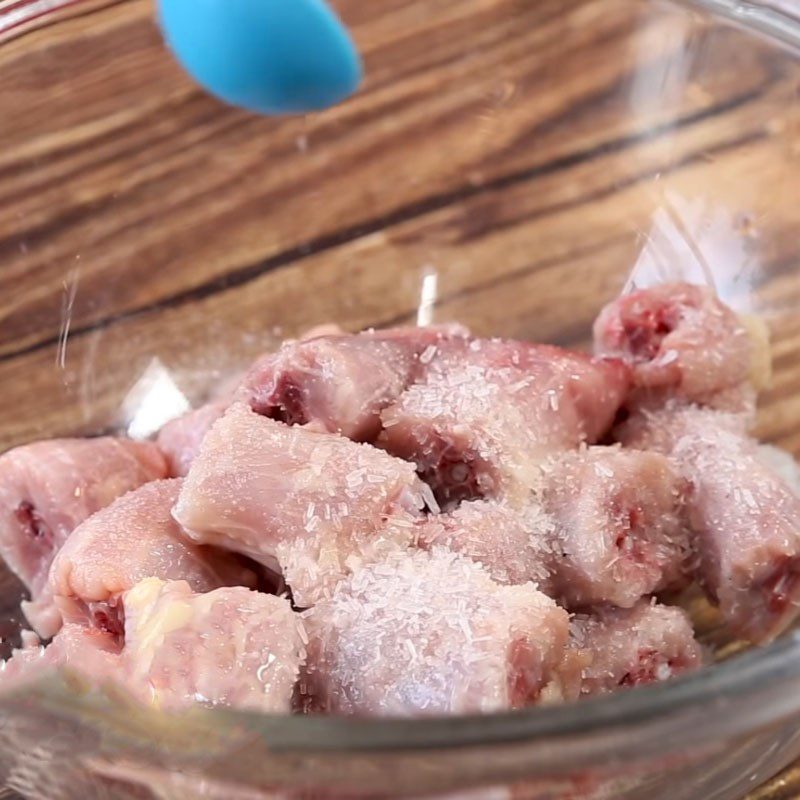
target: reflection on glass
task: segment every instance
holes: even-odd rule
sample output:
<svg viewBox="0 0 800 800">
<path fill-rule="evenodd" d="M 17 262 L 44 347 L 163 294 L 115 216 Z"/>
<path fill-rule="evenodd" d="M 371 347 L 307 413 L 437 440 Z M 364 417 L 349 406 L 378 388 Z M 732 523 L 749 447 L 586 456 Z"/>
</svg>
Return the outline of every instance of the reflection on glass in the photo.
<svg viewBox="0 0 800 800">
<path fill-rule="evenodd" d="M 627 283 L 626 291 L 670 281 L 684 281 L 712 286 L 725 301 L 741 310 L 748 310 L 751 306 L 749 294 L 758 265 L 756 248 L 757 234 L 752 217 L 732 212 L 724 206 L 701 197 L 687 199 L 671 189 L 663 193 L 660 205 L 653 214 L 650 229 L 642 234 L 644 243 Z"/>
<path fill-rule="evenodd" d="M 423 277 L 420 295 L 420 300 L 417 313 L 417 326 L 426 326 L 432 324 L 434 307 L 438 296 L 438 274 L 431 268 L 427 268 Z"/>
<path fill-rule="evenodd" d="M 122 407 L 123 418 L 126 422 L 128 436 L 137 439 L 146 438 L 158 431 L 166 422 L 179 416 L 189 410 L 190 405 L 186 397 L 180 390 L 164 365 L 158 358 L 153 358 L 144 372 L 127 394 Z"/>
</svg>

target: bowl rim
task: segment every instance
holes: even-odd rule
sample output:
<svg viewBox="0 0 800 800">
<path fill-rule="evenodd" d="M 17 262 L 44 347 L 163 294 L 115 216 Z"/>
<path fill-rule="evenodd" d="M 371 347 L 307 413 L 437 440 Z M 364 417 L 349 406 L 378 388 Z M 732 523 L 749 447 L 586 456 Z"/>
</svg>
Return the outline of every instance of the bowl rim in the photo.
<svg viewBox="0 0 800 800">
<path fill-rule="evenodd" d="M 625 731 L 626 740 L 635 729 L 647 736 L 655 723 L 659 727 L 670 717 L 676 724 L 701 712 L 702 718 L 696 731 L 675 744 L 683 749 L 690 739 L 706 739 L 710 727 L 724 727 L 726 736 L 738 735 L 783 716 L 788 717 L 800 712 L 800 695 L 787 695 L 786 686 L 800 679 L 800 629 L 764 647 L 749 650 L 723 662 L 661 684 L 652 684 L 597 698 L 562 705 L 542 706 L 498 713 L 416 718 L 358 718 L 329 715 L 293 715 L 289 717 L 232 711 L 208 711 L 210 715 L 222 714 L 260 729 L 272 750 L 359 751 L 447 750 L 492 745 L 528 744 L 560 737 L 587 743 L 614 730 Z M 278 732 L 270 725 L 269 720 L 279 720 Z M 783 687 L 778 698 L 770 697 L 778 687 Z M 747 704 L 750 714 L 743 713 Z"/>
<path fill-rule="evenodd" d="M 780 6 L 760 0 L 669 0 L 674 3 L 705 12 L 732 23 L 738 27 L 760 34 L 796 54 L 800 55 L 800 7 L 791 10 L 783 1 Z"/>
<path fill-rule="evenodd" d="M 77 726 L 102 731 L 107 742 L 152 753 L 195 737 L 203 740 L 210 731 L 227 731 L 245 736 L 248 743 L 258 742 L 270 756 L 312 757 L 335 762 L 353 757 L 381 761 L 416 758 L 422 752 L 429 758 L 452 756 L 488 748 L 514 754 L 527 775 L 561 775 L 595 765 L 606 766 L 624 751 L 625 761 L 662 760 L 674 754 L 684 757 L 690 748 L 702 753 L 712 743 L 721 747 L 738 737 L 787 721 L 796 729 L 792 720 L 800 716 L 800 630 L 794 630 L 769 645 L 749 650 L 721 663 L 675 679 L 573 703 L 486 714 L 405 718 L 365 718 L 332 715 L 270 714 L 224 708 L 198 709 L 170 714 L 135 704 L 118 684 L 78 691 L 76 687 L 86 687 L 86 678 L 67 668 L 0 692 L 0 716 L 48 714 Z M 155 741 L 150 734 L 154 729 L 160 732 Z"/>
</svg>

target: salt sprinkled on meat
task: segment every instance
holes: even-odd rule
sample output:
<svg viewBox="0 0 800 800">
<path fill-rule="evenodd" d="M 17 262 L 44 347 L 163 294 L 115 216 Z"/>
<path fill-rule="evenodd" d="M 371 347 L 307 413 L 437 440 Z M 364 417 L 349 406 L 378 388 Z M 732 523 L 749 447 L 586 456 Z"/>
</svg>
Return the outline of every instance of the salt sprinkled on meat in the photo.
<svg viewBox="0 0 800 800">
<path fill-rule="evenodd" d="M 421 492 L 425 505 L 432 513 L 437 514 L 441 513 L 441 509 L 430 487 L 426 484 L 422 484 Z"/>
<path fill-rule="evenodd" d="M 464 503 L 452 512 L 430 517 L 419 529 L 421 546 L 428 548 L 442 546 L 467 556 L 484 566 L 495 581 L 504 584 L 521 584 L 531 581 L 547 594 L 551 584 L 550 538 L 553 530 L 553 522 L 545 513 L 533 506 L 523 515 L 503 505 L 489 501 L 472 501 Z"/>
<path fill-rule="evenodd" d="M 567 614 L 530 586 L 500 587 L 477 564 L 438 547 L 430 553 L 399 551 L 343 580 L 330 598 L 305 614 L 310 635 L 308 668 L 304 683 L 319 708 L 353 714 L 403 716 L 497 710 L 532 703 L 563 654 L 568 624 Z"/>
<path fill-rule="evenodd" d="M 693 488 L 688 497 L 688 518 L 692 532 L 692 542 L 698 553 L 697 578 L 720 609 L 734 632 L 753 641 L 768 641 L 796 620 L 800 605 L 800 499 L 766 461 L 756 441 L 746 435 L 746 415 L 721 413 L 710 409 L 671 404 L 658 411 L 634 415 L 617 432 L 624 444 L 653 447 L 669 455 Z"/>
<path fill-rule="evenodd" d="M 437 351 L 437 347 L 435 345 L 431 344 L 420 354 L 419 359 L 420 363 L 425 365 L 430 363 Z"/>
<path fill-rule="evenodd" d="M 408 328 L 379 331 L 370 330 L 356 335 L 330 335 L 285 343 L 278 352 L 263 357 L 252 367 L 237 393 L 237 399 L 248 404 L 255 412 L 288 424 L 308 425 L 316 430 L 341 434 L 356 441 L 373 441 L 381 429 L 380 412 L 397 398 L 413 379 L 416 370 L 434 357 L 438 342 L 464 338 L 466 330 L 455 326 L 422 328 Z"/>
<path fill-rule="evenodd" d="M 300 669 L 305 660 L 307 635 L 299 615 L 293 612 L 287 600 L 241 587 L 221 588 L 208 593 L 193 593 L 187 583 L 146 579 L 124 595 L 126 614 L 125 644 L 121 654 L 124 672 L 137 692 L 158 708 L 177 709 L 191 707 L 202 696 L 204 704 L 227 706 L 270 713 L 288 713 Z"/>
<path fill-rule="evenodd" d="M 384 431 L 377 442 L 391 453 L 416 463 L 421 476 L 432 488 L 440 505 L 445 509 L 465 500 L 492 498 L 515 504 L 525 501 L 538 464 L 554 452 L 572 449 L 584 440 L 595 441 L 609 426 L 627 388 L 627 370 L 619 363 L 591 360 L 557 348 L 486 339 L 476 346 L 476 342 L 455 341 L 441 342 L 423 377 L 382 413 Z"/>
<path fill-rule="evenodd" d="M 422 547 L 446 546 L 484 565 L 498 583 L 517 584 L 532 581 L 544 592 L 570 608 L 581 608 L 602 602 L 629 608 L 647 593 L 683 584 L 689 549 L 683 511 L 684 483 L 663 455 L 612 448 L 592 447 L 554 457 L 544 464 L 528 503 L 519 510 L 493 501 L 466 502 L 453 511 L 430 518 L 418 527 Z"/>
<path fill-rule="evenodd" d="M 593 326 L 596 353 L 624 358 L 632 364 L 638 399 L 678 397 L 685 401 L 717 407 L 728 407 L 735 396 L 730 392 L 751 383 L 757 389 L 763 388 L 770 372 L 767 335 L 763 327 L 738 316 L 720 301 L 711 288 L 683 283 L 668 283 L 624 295 L 604 308 Z M 738 405 L 745 409 L 749 404 L 748 393 L 740 393 Z"/>
<path fill-rule="evenodd" d="M 193 541 L 239 552 L 283 574 L 299 607 L 310 606 L 343 576 L 343 566 L 351 555 L 359 564 L 381 555 L 386 549 L 411 545 L 413 534 L 408 527 L 386 525 L 391 517 L 416 516 L 424 506 L 423 489 L 412 466 L 368 445 L 357 444 L 339 436 L 289 427 L 256 414 L 240 403 L 235 405 L 217 422 L 206 437 L 181 490 L 173 515 Z"/>
<path fill-rule="evenodd" d="M 628 610 L 601 608 L 589 615 L 575 615 L 570 624 L 570 655 L 565 662 L 571 668 L 572 659 L 578 658 L 581 664 L 580 681 L 580 695 L 601 694 L 671 678 L 702 666 L 704 659 L 702 649 L 695 639 L 689 618 L 681 609 L 661 605 L 648 601 L 643 601 Z"/>
<path fill-rule="evenodd" d="M 703 655 L 684 612 L 659 605 L 652 595 L 698 580 L 737 635 L 767 642 L 800 616 L 800 470 L 790 457 L 759 446 L 750 436 L 757 390 L 770 372 L 763 326 L 732 313 L 706 288 L 674 283 L 625 296 L 605 309 L 594 327 L 598 359 L 544 345 L 473 337 L 457 327 L 371 331 L 351 336 L 337 330 L 319 331 L 260 359 L 233 394 L 168 425 L 159 436 L 173 474 L 186 474 L 184 481 L 159 481 L 168 465 L 155 445 L 113 444 L 136 463 L 136 480 L 99 455 L 75 458 L 69 441 L 42 444 L 36 459 L 25 447 L 0 457 L 0 547 L 34 592 L 24 611 L 42 633 L 64 627 L 47 648 L 31 633 L 10 661 L 0 663 L 2 686 L 65 665 L 99 682 L 116 678 L 140 701 L 172 711 L 203 703 L 286 713 L 303 701 L 306 710 L 399 717 L 495 711 L 566 700 L 672 678 L 701 665 Z M 253 579 L 240 556 L 255 559 L 291 590 L 292 600 L 224 585 Z M 601 447 L 616 419 L 618 445 Z M 49 573 L 50 562 L 76 525 Z"/>
</svg>

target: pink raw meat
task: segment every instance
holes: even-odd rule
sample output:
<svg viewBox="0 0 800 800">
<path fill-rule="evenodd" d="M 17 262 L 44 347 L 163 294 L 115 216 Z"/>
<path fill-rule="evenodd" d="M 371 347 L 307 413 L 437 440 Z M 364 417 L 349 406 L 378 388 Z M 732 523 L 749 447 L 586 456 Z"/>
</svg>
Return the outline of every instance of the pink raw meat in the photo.
<svg viewBox="0 0 800 800">
<path fill-rule="evenodd" d="M 540 463 L 555 452 L 573 448 L 584 442 L 594 442 L 608 430 L 628 388 L 628 368 L 620 361 L 593 359 L 553 347 L 501 340 L 456 340 L 441 343 L 430 355 L 425 375 L 382 414 L 384 429 L 378 443 L 393 454 L 416 463 L 420 473 L 444 508 L 465 499 L 498 498 L 517 504 L 526 498 Z"/>
<path fill-rule="evenodd" d="M 157 444 L 167 459 L 170 475 L 174 477 L 183 477 L 187 474 L 205 436 L 208 431 L 230 404 L 230 398 L 214 401 L 191 411 L 165 424 L 158 433 Z"/>
<path fill-rule="evenodd" d="M 583 663 L 580 679 L 580 694 L 585 695 L 605 694 L 626 687 L 631 687 L 668 679 L 703 666 L 703 651 L 694 636 L 690 620 L 684 610 L 643 601 L 631 609 L 600 609 L 590 615 L 577 615 L 571 622 L 570 649 Z"/>
<path fill-rule="evenodd" d="M 175 711 L 198 705 L 225 706 L 271 713 L 289 713 L 298 676 L 305 659 L 306 634 L 300 616 L 292 610 L 288 600 L 238 587 L 222 588 L 203 594 L 194 594 L 186 581 L 166 582 L 148 577 L 123 595 L 125 614 L 124 646 L 118 638 L 97 629 L 67 622 L 45 649 L 34 636 L 0 668 L 0 689 L 9 690 L 54 670 L 65 669 L 84 681 L 88 689 L 112 683 L 140 702 L 161 709 Z"/>
<path fill-rule="evenodd" d="M 568 615 L 531 585 L 499 586 L 480 565 L 440 547 L 430 551 L 395 551 L 382 562 L 365 567 L 341 583 L 331 597 L 304 614 L 309 631 L 308 668 L 300 688 L 312 698 L 312 706 L 339 713 L 380 716 L 414 716 L 497 711 L 533 703 L 562 657 L 567 640 Z"/>
<path fill-rule="evenodd" d="M 186 475 L 206 433 L 237 396 L 265 416 L 292 423 L 308 423 L 315 428 L 342 433 L 350 438 L 364 440 L 371 438 L 370 425 L 376 435 L 380 408 L 398 395 L 405 387 L 419 351 L 439 337 L 462 334 L 459 328 L 402 329 L 349 335 L 336 325 L 328 324 L 309 329 L 297 340 L 287 341 L 277 353 L 268 353 L 257 360 L 247 373 L 217 399 L 165 424 L 159 433 L 157 443 L 167 458 L 172 476 L 182 477 Z"/>
<path fill-rule="evenodd" d="M 745 434 L 745 417 L 706 409 L 669 405 L 662 410 L 637 414 L 620 429 L 619 436 L 625 444 L 652 447 L 670 455 L 692 485 L 688 498 L 689 522 L 700 559 L 698 576 L 711 599 L 716 602 L 734 632 L 756 642 L 767 642 L 790 626 L 800 611 L 800 499 L 764 459 L 757 442 Z"/>
<path fill-rule="evenodd" d="M 286 599 L 252 591 L 242 587 L 222 588 L 203 594 L 194 594 L 186 581 L 164 582 L 151 577 L 124 594 L 125 620 L 125 644 L 122 655 L 126 673 L 139 695 L 155 707 L 172 710 L 190 707 L 194 704 L 219 705 L 270 713 L 289 713 L 300 668 L 305 662 L 306 636 L 302 621 Z"/>
<path fill-rule="evenodd" d="M 30 591 L 33 600 L 22 607 L 42 637 L 50 637 L 60 625 L 59 615 L 54 611 L 46 589 L 47 579 L 52 559 L 76 526 L 123 494 L 149 481 L 165 477 L 167 472 L 165 460 L 155 445 L 107 437 L 92 439 L 66 439 L 37 442 L 14 449 L 0 456 L 0 553 L 11 570 L 20 577 Z"/>
<path fill-rule="evenodd" d="M 380 411 L 397 398 L 410 382 L 426 350 L 447 339 L 462 337 L 465 332 L 460 328 L 411 328 L 365 332 L 355 335 L 331 335 L 285 343 L 278 352 L 264 357 L 253 366 L 242 384 L 238 396 L 259 414 L 293 425 L 309 425 L 318 430 L 341 434 L 356 441 L 373 441 L 381 430 Z"/>
<path fill-rule="evenodd" d="M 629 608 L 645 595 L 680 583 L 688 551 L 688 539 L 683 512 L 685 482 L 677 476 L 668 459 L 658 454 L 604 447 L 591 447 L 557 456 L 543 465 L 540 483 L 526 506 L 519 511 L 491 501 L 466 502 L 452 512 L 429 517 L 419 530 L 423 546 L 444 545 L 483 564 L 498 583 L 515 584 L 534 581 L 542 591 L 569 608 L 580 608 L 603 602 Z"/>
<path fill-rule="evenodd" d="M 667 393 L 692 402 L 716 405 L 721 402 L 729 406 L 735 393 L 752 383 L 761 384 L 768 369 L 769 358 L 765 332 L 750 321 L 740 317 L 718 299 L 711 288 L 682 283 L 667 283 L 625 295 L 605 307 L 597 319 L 594 328 L 595 348 L 598 353 L 623 358 L 633 364 L 634 384 L 646 393 Z M 741 397 L 745 401 L 749 395 L 746 391 Z"/>
<path fill-rule="evenodd" d="M 230 553 L 190 544 L 170 514 L 183 481 L 177 479 L 151 482 L 125 495 L 78 526 L 57 555 L 50 570 L 50 587 L 62 612 L 69 617 L 87 615 L 95 625 L 117 635 L 121 635 L 124 622 L 119 617 L 117 602 L 119 596 L 146 577 L 187 581 L 194 591 L 205 592 L 224 586 L 255 585 L 255 575 Z"/>
<path fill-rule="evenodd" d="M 451 511 L 440 514 L 432 514 L 418 524 L 419 545 L 424 548 L 443 547 L 468 557 L 482 565 L 496 582 L 506 585 L 517 585 L 532 581 L 547 595 L 553 589 L 553 555 L 556 550 L 554 520 L 535 502 L 524 509 L 516 510 L 495 501 L 478 500 L 465 502 Z"/>
<path fill-rule="evenodd" d="M 66 669 L 73 675 L 84 680 L 87 686 L 96 686 L 118 679 L 120 674 L 119 646 L 112 635 L 76 624 L 66 623 L 55 636 L 50 644 L 45 647 L 36 636 L 30 633 L 23 635 L 23 647 L 14 650 L 10 659 L 0 662 L 0 690 L 8 691 L 56 670 Z"/>
<path fill-rule="evenodd" d="M 690 547 L 685 512 L 686 483 L 667 458 L 657 453 L 602 447 L 592 447 L 557 457 L 548 467 L 542 498 L 543 508 L 554 520 L 557 551 L 554 555 L 552 595 L 572 609 L 601 603 L 629 607 L 646 594 L 684 584 Z"/>
<path fill-rule="evenodd" d="M 290 427 L 258 415 L 242 404 L 236 404 L 216 423 L 206 437 L 180 493 L 173 515 L 195 542 L 243 553 L 265 566 L 283 574 L 299 607 L 310 605 L 361 562 L 379 557 L 387 548 L 410 545 L 414 537 L 413 519 L 424 505 L 425 488 L 417 479 L 412 466 L 368 445 L 357 444 L 337 435 L 313 432 L 301 427 Z"/>
</svg>

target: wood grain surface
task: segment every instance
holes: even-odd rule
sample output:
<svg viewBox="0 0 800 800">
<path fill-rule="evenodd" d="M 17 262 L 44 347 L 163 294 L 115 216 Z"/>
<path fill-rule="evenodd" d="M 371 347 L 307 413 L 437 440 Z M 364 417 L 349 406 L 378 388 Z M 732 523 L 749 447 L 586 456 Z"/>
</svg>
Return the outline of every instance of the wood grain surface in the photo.
<svg viewBox="0 0 800 800">
<path fill-rule="evenodd" d="M 434 320 L 461 319 L 479 331 L 584 346 L 597 308 L 621 289 L 634 267 L 639 280 L 678 276 L 709 277 L 732 305 L 763 314 L 773 332 L 775 379 L 763 398 L 759 429 L 763 437 L 800 453 L 800 65 L 768 43 L 662 3 L 606 0 L 342 0 L 336 4 L 364 52 L 368 78 L 357 98 L 326 113 L 303 118 L 264 120 L 223 106 L 194 87 L 163 51 L 148 1 L 84 0 L 8 33 L 0 54 L 0 450 L 36 437 L 106 431 L 129 422 L 128 393 L 154 358 L 192 402 L 201 400 L 212 384 L 288 334 L 333 320 L 350 329 L 413 322 L 419 317 L 422 286 L 435 295 Z M 794 770 L 753 795 L 753 800 L 800 798 L 800 772 Z"/>
<path fill-rule="evenodd" d="M 779 372 L 764 415 L 766 436 L 800 449 L 800 372 L 792 370 L 800 329 L 790 313 L 797 303 L 797 65 L 770 47 L 659 5 L 568 0 L 429 0 L 365 3 L 340 3 L 364 53 L 369 77 L 363 92 L 351 102 L 320 116 L 268 122 L 222 106 L 195 89 L 163 53 L 147 2 L 104 2 L 72 6 L 57 24 L 43 25 L 5 43 L 0 54 L 0 110 L 5 121 L 0 164 L 0 447 L 55 431 L 99 431 L 120 422 L 120 401 L 154 355 L 194 400 L 218 369 L 231 369 L 272 344 L 275 336 L 332 318 L 350 328 L 414 320 L 423 272 L 438 272 L 438 318 L 462 318 L 481 331 L 580 343 L 599 304 L 617 291 L 648 241 L 657 259 L 674 269 L 697 260 L 693 237 L 726 296 L 742 299 L 751 284 L 774 329 Z"/>
</svg>

